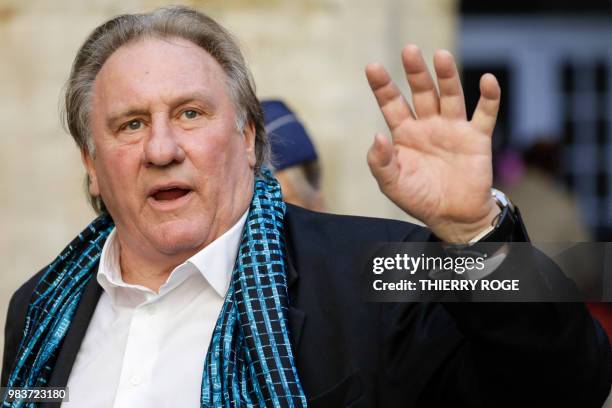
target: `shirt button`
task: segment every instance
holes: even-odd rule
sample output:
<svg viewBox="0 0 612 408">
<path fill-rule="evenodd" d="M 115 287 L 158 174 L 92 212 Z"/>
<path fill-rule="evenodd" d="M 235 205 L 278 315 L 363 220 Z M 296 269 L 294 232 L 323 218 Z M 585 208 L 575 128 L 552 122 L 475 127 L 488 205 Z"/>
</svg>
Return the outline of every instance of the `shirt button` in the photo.
<svg viewBox="0 0 612 408">
<path fill-rule="evenodd" d="M 152 316 L 156 314 L 157 310 L 157 308 L 156 307 L 152 305 L 147 307 L 147 313 Z"/>
<path fill-rule="evenodd" d="M 132 376 L 130 380 L 130 384 L 133 386 L 137 386 L 141 384 L 142 380 L 142 379 L 140 376 L 136 375 L 134 376 Z"/>
</svg>

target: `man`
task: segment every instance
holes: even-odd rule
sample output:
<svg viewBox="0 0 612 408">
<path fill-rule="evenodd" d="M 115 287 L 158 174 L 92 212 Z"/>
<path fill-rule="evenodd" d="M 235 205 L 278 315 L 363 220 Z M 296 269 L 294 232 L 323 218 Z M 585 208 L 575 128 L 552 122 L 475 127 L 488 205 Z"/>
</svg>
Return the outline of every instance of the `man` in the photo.
<svg viewBox="0 0 612 408">
<path fill-rule="evenodd" d="M 296 205 L 315 211 L 325 211 L 325 205 L 320 185 L 321 171 L 316 150 L 305 128 L 291 109 L 283 102 L 279 100 L 262 100 L 261 104 L 264 116 L 265 129 L 270 143 L 274 175 L 281 187 L 284 202 Z"/>
<path fill-rule="evenodd" d="M 101 214 L 49 265 L 14 293 L 9 307 L 1 384 L 12 387 L 69 386 L 70 400 L 65 406 L 87 407 L 290 406 L 486 406 L 601 405 L 610 388 L 610 351 L 607 340 L 581 304 L 498 304 L 364 303 L 358 295 L 356 251 L 368 242 L 441 240 L 464 243 L 477 240 L 526 240 L 518 215 L 500 196 L 499 203 L 491 195 L 491 136 L 501 93 L 494 77 L 486 74 L 481 81 L 481 99 L 471 120 L 466 120 L 461 88 L 452 55 L 441 50 L 434 58 L 440 95 L 416 46 L 407 46 L 401 54 L 413 96 L 414 113 L 380 64 L 367 65 L 366 75 L 392 134 L 392 142 L 379 133 L 368 154 L 368 163 L 382 191 L 402 209 L 427 223 L 429 230 L 401 222 L 319 214 L 282 203 L 277 183 L 265 168 L 266 144 L 261 112 L 241 54 L 223 28 L 209 18 L 185 7 L 170 7 L 142 15 L 122 15 L 96 28 L 78 52 L 66 90 L 67 125 L 81 150 L 93 203 Z M 20 402 L 4 400 L 4 406 L 22 406 Z M 505 271 L 506 260 L 495 273 Z"/>
</svg>

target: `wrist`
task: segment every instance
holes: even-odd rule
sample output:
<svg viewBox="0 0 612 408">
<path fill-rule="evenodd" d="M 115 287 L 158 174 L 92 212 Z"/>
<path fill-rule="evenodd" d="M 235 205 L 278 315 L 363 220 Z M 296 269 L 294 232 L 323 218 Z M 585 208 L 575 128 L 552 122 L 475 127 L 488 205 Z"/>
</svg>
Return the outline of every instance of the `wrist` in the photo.
<svg viewBox="0 0 612 408">
<path fill-rule="evenodd" d="M 430 228 L 439 239 L 445 242 L 462 244 L 469 243 L 479 236 L 487 234 L 495 224 L 496 219 L 501 215 L 501 209 L 494 197 L 491 197 L 488 204 L 486 215 L 473 222 L 457 222 L 449 221 L 434 227 Z"/>
</svg>

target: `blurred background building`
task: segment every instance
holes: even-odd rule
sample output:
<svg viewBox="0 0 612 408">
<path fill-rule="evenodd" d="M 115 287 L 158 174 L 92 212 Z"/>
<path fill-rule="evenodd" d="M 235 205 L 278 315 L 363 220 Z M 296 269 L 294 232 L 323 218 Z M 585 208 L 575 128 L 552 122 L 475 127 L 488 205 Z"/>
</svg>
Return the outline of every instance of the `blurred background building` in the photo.
<svg viewBox="0 0 612 408">
<path fill-rule="evenodd" d="M 535 187 L 542 184 L 541 180 L 554 179 L 558 184 L 543 185 L 539 195 L 536 187 L 511 196 L 525 210 L 527 225 L 549 223 L 549 232 L 531 228 L 533 238 L 564 240 L 583 240 L 589 237 L 602 241 L 612 240 L 612 59 L 612 4 L 609 0 L 555 1 L 467 0 L 460 3 L 461 22 L 458 33 L 458 52 L 462 59 L 464 84 L 470 107 L 477 101 L 478 79 L 484 70 L 492 72 L 501 80 L 503 104 L 494 140 L 496 153 L 517 152 L 526 157 L 538 145 L 548 144 L 549 154 L 532 159 L 522 177 L 497 171 L 498 181 L 504 184 L 504 176 L 515 177 L 518 185 L 524 178 Z M 560 235 L 552 233 L 560 228 L 550 224 L 556 218 L 557 224 L 575 224 Z M 573 205 L 571 195 L 575 194 L 578 218 L 567 220 Z M 532 170 L 537 167 L 541 169 L 535 177 Z M 553 187 L 556 193 L 546 194 Z"/>
</svg>

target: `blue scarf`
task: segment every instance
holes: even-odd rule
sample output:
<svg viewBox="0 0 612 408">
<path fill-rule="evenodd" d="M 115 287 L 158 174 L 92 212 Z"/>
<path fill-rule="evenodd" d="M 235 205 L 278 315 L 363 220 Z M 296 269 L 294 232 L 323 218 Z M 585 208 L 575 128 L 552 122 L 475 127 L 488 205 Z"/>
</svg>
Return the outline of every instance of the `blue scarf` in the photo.
<svg viewBox="0 0 612 408">
<path fill-rule="evenodd" d="M 287 314 L 289 306 L 285 262 L 285 248 L 282 234 L 285 209 L 278 183 L 268 170 L 264 170 L 261 177 L 256 177 L 254 193 L 227 294 L 214 330 L 204 364 L 201 393 L 201 407 L 305 407 L 307 403 L 297 372 L 290 342 Z M 77 236 L 46 269 L 36 287 L 29 305 L 22 339 L 8 382 L 8 387 L 46 387 L 56 361 L 59 346 L 69 328 L 85 287 L 92 278 L 105 241 L 114 227 L 112 219 L 107 215 L 101 215 Z M 36 403 L 18 401 L 8 402 L 5 395 L 2 407 L 35 407 Z"/>
</svg>

